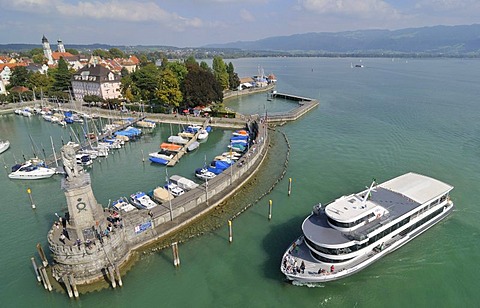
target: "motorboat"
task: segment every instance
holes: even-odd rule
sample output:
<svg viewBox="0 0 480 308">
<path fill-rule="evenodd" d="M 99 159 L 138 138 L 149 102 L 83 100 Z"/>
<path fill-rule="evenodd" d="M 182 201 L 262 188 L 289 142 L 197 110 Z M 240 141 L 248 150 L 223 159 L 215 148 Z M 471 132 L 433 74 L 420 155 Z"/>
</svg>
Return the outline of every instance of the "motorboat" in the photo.
<svg viewBox="0 0 480 308">
<path fill-rule="evenodd" d="M 177 197 L 185 193 L 184 189 L 181 188 L 177 185 L 171 182 L 169 182 L 163 187 L 166 189 L 175 197 Z"/>
<path fill-rule="evenodd" d="M 249 136 L 249 135 L 248 131 L 244 130 L 238 130 L 232 133 L 235 136 Z"/>
<path fill-rule="evenodd" d="M 136 193 L 135 193 L 130 196 L 131 202 L 133 205 L 140 209 L 151 209 L 158 205 L 145 193 L 143 192 L 138 192 Z"/>
<path fill-rule="evenodd" d="M 199 149 L 200 143 L 197 141 L 195 141 L 193 142 L 187 146 L 187 151 L 190 152 L 191 152 L 197 149 L 198 147 Z"/>
<path fill-rule="evenodd" d="M 22 164 L 17 164 L 12 167 L 12 172 L 7 176 L 11 179 L 31 180 L 49 178 L 53 176 L 56 172 L 56 168 L 50 168 L 45 165 L 44 161 L 37 158 L 35 158 L 28 160 Z"/>
<path fill-rule="evenodd" d="M 86 154 L 76 154 L 76 162 L 78 165 L 85 166 L 89 166 L 93 164 L 93 161 L 90 155 Z"/>
<path fill-rule="evenodd" d="M 207 130 L 205 129 L 200 129 L 198 134 L 197 137 L 198 140 L 203 141 L 207 139 L 209 134 Z"/>
<path fill-rule="evenodd" d="M 176 144 L 170 143 L 165 143 L 165 142 L 160 145 L 160 147 L 161 149 L 170 151 L 175 152 L 179 152 L 182 148 L 182 146 Z"/>
<path fill-rule="evenodd" d="M 153 199 L 158 202 L 162 203 L 166 202 L 171 201 L 174 197 L 168 190 L 163 187 L 158 187 L 153 190 Z"/>
<path fill-rule="evenodd" d="M 177 175 L 173 175 L 168 179 L 174 184 L 175 184 L 182 189 L 188 191 L 197 188 L 199 185 L 193 181 L 187 178 Z"/>
<path fill-rule="evenodd" d="M 280 269 L 288 280 L 295 281 L 297 285 L 331 281 L 349 276 L 367 267 L 385 255 L 401 247 L 445 218 L 453 211 L 454 205 L 449 196 L 452 186 L 430 177 L 410 172 L 379 184 L 374 180 L 369 188 L 359 193 L 340 197 L 325 206 L 318 204 L 314 206 L 311 214 L 303 221 L 302 228 L 303 234 L 290 245 L 283 256 Z M 438 238 L 435 246 L 442 246 Z M 297 265 L 302 264 L 303 269 Z"/>
<path fill-rule="evenodd" d="M 149 160 L 154 163 L 157 163 L 165 165 L 172 159 L 174 155 L 167 151 L 163 150 L 160 151 L 151 153 L 149 153 Z"/>
<path fill-rule="evenodd" d="M 187 144 L 189 140 L 187 139 L 185 139 L 179 136 L 171 135 L 173 136 L 168 137 L 167 141 L 170 143 L 180 144 L 183 145 Z"/>
<path fill-rule="evenodd" d="M 125 197 L 122 197 L 112 202 L 112 207 L 119 211 L 128 212 L 138 209 L 130 203 Z"/>
<path fill-rule="evenodd" d="M 226 152 L 222 153 L 222 156 L 228 158 L 230 158 L 232 160 L 238 160 L 242 155 L 239 153 L 232 151 L 230 152 Z"/>
<path fill-rule="evenodd" d="M 7 140 L 0 140 L 0 153 L 2 153 L 6 151 L 10 146 L 10 142 Z"/>
<path fill-rule="evenodd" d="M 135 123 L 136 126 L 143 128 L 154 128 L 156 127 L 156 123 L 154 121 L 148 120 L 143 120 Z"/>
<path fill-rule="evenodd" d="M 208 180 L 212 179 L 217 175 L 214 173 L 207 170 L 209 169 L 206 168 L 197 168 L 195 171 L 195 176 L 203 180 Z"/>
<path fill-rule="evenodd" d="M 178 137 L 179 136 L 183 138 L 185 138 L 192 139 L 194 137 L 194 133 L 185 131 L 183 132 L 178 133 Z"/>
</svg>

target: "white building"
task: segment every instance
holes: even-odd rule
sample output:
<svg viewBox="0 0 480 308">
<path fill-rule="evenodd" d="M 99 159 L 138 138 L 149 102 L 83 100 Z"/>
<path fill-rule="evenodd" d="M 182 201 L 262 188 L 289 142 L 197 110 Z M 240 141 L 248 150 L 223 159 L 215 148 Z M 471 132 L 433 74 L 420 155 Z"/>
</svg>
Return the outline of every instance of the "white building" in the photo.
<svg viewBox="0 0 480 308">
<path fill-rule="evenodd" d="M 46 62 L 50 65 L 54 64 L 54 62 L 52 56 L 52 52 L 48 39 L 43 34 L 42 40 L 42 44 L 44 55 L 48 62 Z"/>
<path fill-rule="evenodd" d="M 84 95 L 95 95 L 104 99 L 112 99 L 121 97 L 120 87 L 121 83 L 120 82 L 121 76 L 100 65 L 93 65 L 89 64 L 78 70 L 72 77 L 72 88 L 73 94 L 76 100 L 83 100 Z"/>
</svg>

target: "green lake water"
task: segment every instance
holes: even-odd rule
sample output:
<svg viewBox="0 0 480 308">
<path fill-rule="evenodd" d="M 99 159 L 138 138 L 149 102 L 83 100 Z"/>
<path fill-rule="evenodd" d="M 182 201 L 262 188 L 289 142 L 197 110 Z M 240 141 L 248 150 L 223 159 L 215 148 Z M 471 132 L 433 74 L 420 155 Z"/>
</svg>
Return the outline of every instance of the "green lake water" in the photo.
<svg viewBox="0 0 480 308">
<path fill-rule="evenodd" d="M 81 295 L 79 300 L 69 299 L 66 294 L 45 291 L 36 281 L 29 258 L 36 254 L 35 244 L 40 243 L 46 247 L 46 235 L 55 217 L 54 212 L 64 212 L 66 204 L 59 177 L 37 181 L 14 181 L 8 179 L 6 169 L 0 177 L 1 212 L 0 219 L 0 239 L 1 255 L 0 296 L 3 307 L 129 307 L 134 306 L 195 307 L 472 307 L 480 302 L 478 284 L 480 275 L 479 256 L 480 211 L 473 195 L 480 189 L 480 61 L 459 59 L 363 59 L 364 68 L 351 68 L 351 64 L 360 63 L 357 59 L 304 58 L 255 58 L 231 60 L 240 76 L 256 75 L 259 66 L 267 73 L 274 73 L 278 80 L 276 91 L 319 99 L 320 105 L 298 121 L 276 128 L 286 134 L 291 146 L 290 158 L 286 176 L 269 195 L 252 206 L 233 222 L 234 241 L 229 245 L 226 221 L 200 224 L 193 233 L 205 233 L 179 245 L 181 268 L 173 268 L 171 249 L 145 252 L 123 278 L 123 288 L 101 290 Z M 279 269 L 282 253 L 301 232 L 301 223 L 317 202 L 326 203 L 342 195 L 361 191 L 374 178 L 381 182 L 410 171 L 425 174 L 455 186 L 451 196 L 457 207 L 453 214 L 410 243 L 351 277 L 313 287 L 296 286 L 286 282 Z M 165 168 L 141 161 L 179 127 L 162 124 L 151 133 L 100 161 L 96 161 L 90 170 L 93 190 L 98 201 L 106 206 L 110 200 L 141 190 L 151 190 L 165 181 Z M 33 155 L 29 134 L 39 149 L 51 154 L 50 135 L 58 148 L 71 138 L 72 131 L 39 119 L 11 115 L 0 116 L 0 138 L 11 140 L 11 149 L 0 155 L 0 163 L 9 169 L 14 162 Z M 228 208 L 242 208 L 269 187 L 282 169 L 285 146 L 279 133 L 271 155 L 253 184 L 244 189 L 215 214 L 220 220 L 229 215 Z M 231 131 L 217 128 L 197 151 L 185 156 L 177 166 L 168 169 L 169 175 L 178 174 L 193 178 L 193 170 L 225 150 Z M 278 99 L 269 102 L 265 93 L 228 100 L 225 106 L 246 114 L 286 111 L 294 107 L 294 103 Z M 31 188 L 37 210 L 31 209 L 26 189 Z M 273 200 L 273 219 L 267 220 L 269 199 Z M 287 196 L 288 177 L 293 179 L 292 196 Z"/>
</svg>

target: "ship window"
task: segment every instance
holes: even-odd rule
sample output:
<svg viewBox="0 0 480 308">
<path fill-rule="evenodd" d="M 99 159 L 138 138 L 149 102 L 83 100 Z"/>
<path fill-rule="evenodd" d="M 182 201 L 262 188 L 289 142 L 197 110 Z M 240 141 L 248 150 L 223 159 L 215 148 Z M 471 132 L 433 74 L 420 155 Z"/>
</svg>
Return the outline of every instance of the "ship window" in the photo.
<svg viewBox="0 0 480 308">
<path fill-rule="evenodd" d="M 435 200 L 430 203 L 430 207 L 432 207 L 438 204 L 439 202 L 439 200 L 437 199 Z"/>
<path fill-rule="evenodd" d="M 317 254 L 313 251 L 311 251 L 313 257 L 318 260 L 322 262 L 331 263 L 338 263 L 345 262 L 352 259 L 354 258 L 350 258 L 339 260 L 337 260 L 326 258 Z"/>
<path fill-rule="evenodd" d="M 444 202 L 446 200 L 447 196 L 446 194 L 444 195 L 440 198 L 440 203 Z"/>
</svg>

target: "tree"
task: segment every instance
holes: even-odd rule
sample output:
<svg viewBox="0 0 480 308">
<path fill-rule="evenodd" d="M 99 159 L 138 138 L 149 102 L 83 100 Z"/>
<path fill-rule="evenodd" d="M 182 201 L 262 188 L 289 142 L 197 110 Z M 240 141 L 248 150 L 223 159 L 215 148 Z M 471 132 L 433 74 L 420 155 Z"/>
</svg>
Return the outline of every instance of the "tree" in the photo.
<svg viewBox="0 0 480 308">
<path fill-rule="evenodd" d="M 44 74 L 38 73 L 40 72 L 36 72 L 31 74 L 30 73 L 29 78 L 27 84 L 28 84 L 30 88 L 35 89 L 38 95 L 39 94 L 43 92 L 44 93 L 45 93 L 51 89 L 53 82 L 53 78 Z"/>
<path fill-rule="evenodd" d="M 180 85 L 182 84 L 188 72 L 187 67 L 183 64 L 177 61 L 173 61 L 175 62 L 169 62 L 166 64 L 166 68 L 170 70 L 175 74 L 178 81 Z"/>
<path fill-rule="evenodd" d="M 37 64 L 42 64 L 46 62 L 46 59 L 43 54 L 36 54 L 32 56 L 32 61 Z"/>
<path fill-rule="evenodd" d="M 229 86 L 230 90 L 234 90 L 238 88 L 240 85 L 240 80 L 237 73 L 235 73 L 233 64 L 230 61 L 227 67 L 227 72 L 229 76 Z"/>
<path fill-rule="evenodd" d="M 139 90 L 140 91 L 141 99 L 146 100 L 150 100 L 154 98 L 155 89 L 158 85 L 160 81 L 160 73 L 158 69 L 153 63 L 147 65 L 142 67 L 130 75 L 132 80 L 132 81 Z"/>
<path fill-rule="evenodd" d="M 113 48 L 109 49 L 110 56 L 113 58 L 126 58 L 125 53 L 119 49 L 117 48 Z"/>
<path fill-rule="evenodd" d="M 71 72 L 69 71 L 67 62 L 62 58 L 59 59 L 57 68 L 53 75 L 54 81 L 52 87 L 53 91 L 68 91 L 70 87 L 71 83 Z"/>
<path fill-rule="evenodd" d="M 99 56 L 103 59 L 107 59 L 112 58 L 111 55 L 108 51 L 101 49 L 96 49 L 93 51 L 93 55 L 95 56 Z"/>
<path fill-rule="evenodd" d="M 123 66 L 120 72 L 121 77 L 125 77 L 125 76 L 129 75 L 129 71 L 124 67 Z"/>
<path fill-rule="evenodd" d="M 79 53 L 79 51 L 75 49 L 71 48 L 67 48 L 66 50 L 65 48 L 65 51 L 73 55 L 78 55 Z"/>
<path fill-rule="evenodd" d="M 201 105 L 206 105 L 213 102 L 223 102 L 223 93 L 222 88 L 212 73 L 199 67 L 191 67 L 185 78 L 182 91 L 186 105 L 193 107 Z"/>
<path fill-rule="evenodd" d="M 215 77 L 222 87 L 222 89 L 228 89 L 229 85 L 229 77 L 226 66 L 222 58 L 218 56 L 214 56 L 213 60 L 212 67 L 214 74 Z"/>
<path fill-rule="evenodd" d="M 212 72 L 211 71 L 211 70 L 207 63 L 205 61 L 201 61 L 200 63 L 200 67 L 205 70 L 208 71 Z"/>
<path fill-rule="evenodd" d="M 162 102 L 167 104 L 173 107 L 178 107 L 183 99 L 182 92 L 181 92 L 178 80 L 176 76 L 172 71 L 167 68 L 163 70 L 160 74 L 160 81 L 158 85 L 154 96 Z"/>
<path fill-rule="evenodd" d="M 10 85 L 11 87 L 20 86 L 27 86 L 27 84 L 29 77 L 29 71 L 27 70 L 25 66 L 17 66 L 13 68 L 10 79 Z"/>
</svg>

